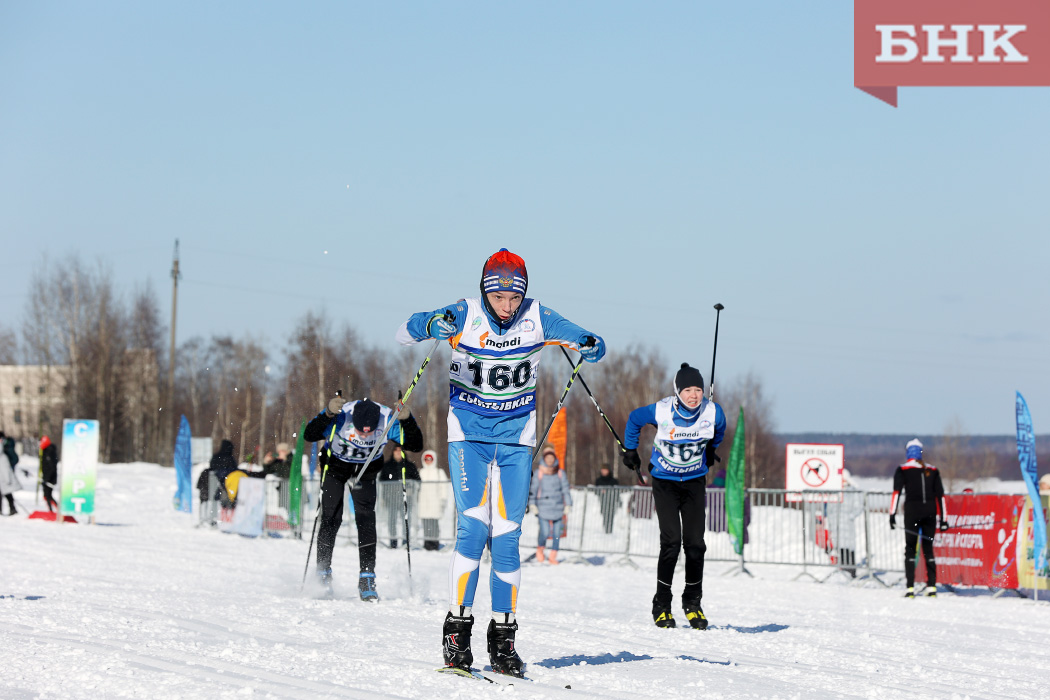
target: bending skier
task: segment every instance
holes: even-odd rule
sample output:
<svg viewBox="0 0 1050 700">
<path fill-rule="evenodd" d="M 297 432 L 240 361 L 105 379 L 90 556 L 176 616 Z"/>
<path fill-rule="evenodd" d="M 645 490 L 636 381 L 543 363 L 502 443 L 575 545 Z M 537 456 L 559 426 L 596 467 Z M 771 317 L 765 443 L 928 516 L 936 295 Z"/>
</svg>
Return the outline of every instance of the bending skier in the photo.
<svg viewBox="0 0 1050 700">
<path fill-rule="evenodd" d="M 484 263 L 480 286 L 481 296 L 411 316 L 396 334 L 402 344 L 413 344 L 429 338 L 450 339 L 453 350 L 450 372 L 450 408 L 448 416 L 449 466 L 458 513 L 457 540 L 450 568 L 450 608 L 443 625 L 443 653 L 446 666 L 468 669 L 473 662 L 470 640 L 473 621 L 472 608 L 479 575 L 479 565 L 486 543 L 490 543 L 493 564 L 490 579 L 492 615 L 487 634 L 489 658 L 493 671 L 521 677 L 524 665 L 514 648 L 517 625 L 515 612 L 521 577 L 519 546 L 521 523 L 527 506 L 536 433 L 535 392 L 542 346 L 553 343 L 579 349 L 585 360 L 596 363 L 605 353 L 604 340 L 527 297 L 527 269 L 521 257 L 502 249 Z"/>
<path fill-rule="evenodd" d="M 708 623 L 701 606 L 705 545 L 706 474 L 715 460 L 715 451 L 723 439 L 726 423 L 721 406 L 705 398 L 703 378 L 698 370 L 683 362 L 674 379 L 674 395 L 631 411 L 625 430 L 623 464 L 633 470 L 641 468 L 641 461 L 637 450 L 641 427 L 647 424 L 657 427 L 649 468 L 652 479 L 652 491 L 660 529 L 660 548 L 657 573 L 657 589 L 653 599 L 652 613 L 655 624 L 660 627 L 676 627 L 671 608 L 673 598 L 671 586 L 680 551 L 684 548 L 686 560 L 682 606 L 692 628 L 707 629 Z"/>
<path fill-rule="evenodd" d="M 325 440 L 320 451 L 323 471 L 321 490 L 322 512 L 317 541 L 316 566 L 322 584 L 330 590 L 332 578 L 331 565 L 336 535 L 341 526 L 346 482 L 364 471 L 351 492 L 358 535 L 360 572 L 359 590 L 362 600 L 378 601 L 375 576 L 376 548 L 376 475 L 384 464 L 383 448 L 369 465 L 364 464 L 379 440 L 394 442 L 409 451 L 417 452 L 423 449 L 423 436 L 409 409 L 405 407 L 398 421 L 392 421 L 393 410 L 367 399 L 349 402 L 336 395 L 325 409 L 309 422 L 304 432 L 304 439 L 311 442 Z"/>
</svg>

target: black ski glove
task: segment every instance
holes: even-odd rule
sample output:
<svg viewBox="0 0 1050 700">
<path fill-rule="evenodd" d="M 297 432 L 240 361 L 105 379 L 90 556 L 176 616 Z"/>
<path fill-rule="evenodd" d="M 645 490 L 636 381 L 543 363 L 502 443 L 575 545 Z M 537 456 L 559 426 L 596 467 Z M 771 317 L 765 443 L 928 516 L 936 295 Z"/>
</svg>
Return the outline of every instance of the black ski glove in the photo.
<svg viewBox="0 0 1050 700">
<path fill-rule="evenodd" d="M 717 462 L 721 461 L 713 448 L 707 448 L 706 453 L 705 460 L 706 466 L 711 467 Z"/>
<path fill-rule="evenodd" d="M 949 525 L 947 521 L 947 520 L 942 518 L 939 525 L 941 532 L 945 532 L 949 530 Z"/>
<path fill-rule="evenodd" d="M 896 528 L 896 518 L 895 514 L 891 514 L 889 517 L 890 528 L 891 530 Z"/>
<path fill-rule="evenodd" d="M 639 455 L 637 449 L 626 449 L 622 456 L 622 462 L 629 470 L 638 470 L 641 465 L 641 460 Z"/>
</svg>

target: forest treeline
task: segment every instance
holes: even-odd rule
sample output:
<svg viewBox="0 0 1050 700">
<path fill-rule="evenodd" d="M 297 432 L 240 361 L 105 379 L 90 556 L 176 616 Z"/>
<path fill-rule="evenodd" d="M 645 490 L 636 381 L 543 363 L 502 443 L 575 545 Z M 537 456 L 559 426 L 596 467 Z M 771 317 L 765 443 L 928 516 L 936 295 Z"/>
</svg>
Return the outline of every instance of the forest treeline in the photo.
<svg viewBox="0 0 1050 700">
<path fill-rule="evenodd" d="M 402 348 L 391 341 L 380 346 L 369 345 L 349 323 L 335 321 L 322 312 L 306 311 L 285 336 L 217 335 L 185 339 L 177 345 L 174 360 L 174 392 L 168 393 L 168 332 L 157 297 L 149 283 L 124 292 L 116 288 L 105 264 L 87 264 L 74 255 L 40 266 L 32 279 L 20 328 L 0 328 L 0 364 L 34 364 L 67 368 L 61 410 L 50 412 L 50 426 L 40 426 L 54 434 L 64 417 L 100 420 L 100 459 L 106 463 L 140 461 L 170 464 L 174 433 L 179 415 L 186 415 L 194 435 L 231 440 L 242 459 L 257 458 L 280 442 L 292 442 L 303 420 L 317 415 L 338 388 L 347 398 L 369 397 L 386 405 L 394 405 L 398 390 L 410 382 L 423 358 L 424 348 Z M 629 411 L 672 393 L 673 364 L 653 347 L 637 345 L 611 349 L 601 364 L 584 366 L 583 376 L 621 437 Z M 758 376 L 751 374 L 718 383 L 715 397 L 726 411 L 728 430 L 720 455 L 726 464 L 740 406 L 746 407 L 747 486 L 779 488 L 783 486 L 783 449 L 774 436 L 771 407 Z M 619 463 L 619 448 L 583 388 L 577 385 L 567 401 L 567 471 L 574 484 L 592 483 L 602 465 L 609 465 L 625 484 L 632 480 Z M 409 402 L 430 447 L 445 457 L 448 399 L 447 348 L 440 349 Z M 538 423 L 545 427 L 572 368 L 557 347 L 544 350 L 537 396 Z M 654 430 L 644 431 L 640 451 L 647 461 Z M 709 358 L 684 358 L 702 367 Z M 62 275 L 46 274 L 49 269 L 62 269 Z"/>
</svg>

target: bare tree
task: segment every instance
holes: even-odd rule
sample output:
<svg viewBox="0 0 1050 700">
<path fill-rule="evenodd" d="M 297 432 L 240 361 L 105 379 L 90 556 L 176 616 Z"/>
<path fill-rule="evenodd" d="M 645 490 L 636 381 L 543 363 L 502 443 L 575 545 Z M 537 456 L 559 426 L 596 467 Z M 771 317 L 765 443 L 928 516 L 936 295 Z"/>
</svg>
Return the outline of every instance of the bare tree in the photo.
<svg viewBox="0 0 1050 700">
<path fill-rule="evenodd" d="M 13 365 L 17 363 L 18 349 L 18 343 L 16 334 L 11 330 L 6 328 L 0 327 L 0 364 L 5 365 Z"/>
<path fill-rule="evenodd" d="M 749 488 L 785 488 L 784 456 L 774 434 L 775 428 L 772 417 L 772 404 L 765 396 L 760 378 L 752 372 L 727 382 L 720 382 L 715 399 L 723 408 L 727 422 L 727 431 L 723 441 L 722 455 L 723 465 L 727 465 L 729 449 L 732 444 L 741 405 L 744 409 L 745 425 L 745 448 L 746 484 Z"/>
<path fill-rule="evenodd" d="M 158 359 L 162 353 L 164 327 L 160 320 L 159 306 L 151 285 L 148 284 L 136 290 L 132 300 L 127 323 L 127 345 L 120 371 L 120 390 L 118 402 L 118 416 L 125 433 L 124 447 L 130 459 L 136 461 L 158 461 L 162 452 L 160 442 L 160 383 L 161 373 Z"/>
</svg>

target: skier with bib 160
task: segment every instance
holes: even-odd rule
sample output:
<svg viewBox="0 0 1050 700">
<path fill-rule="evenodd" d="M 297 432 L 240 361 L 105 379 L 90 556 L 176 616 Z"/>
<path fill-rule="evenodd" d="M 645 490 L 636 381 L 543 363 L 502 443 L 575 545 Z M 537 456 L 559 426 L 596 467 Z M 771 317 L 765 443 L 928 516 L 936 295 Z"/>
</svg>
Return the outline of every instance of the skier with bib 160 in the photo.
<svg viewBox="0 0 1050 700">
<path fill-rule="evenodd" d="M 657 572 L 657 589 L 653 599 L 652 615 L 658 627 L 676 627 L 671 608 L 673 598 L 671 585 L 680 550 L 685 550 L 685 583 L 681 605 L 692 628 L 707 629 L 708 623 L 701 606 L 705 543 L 706 474 L 715 460 L 715 450 L 722 442 L 726 425 L 723 409 L 716 403 L 705 398 L 703 378 L 698 370 L 683 362 L 674 379 L 675 395 L 636 409 L 629 416 L 625 432 L 623 463 L 632 470 L 640 468 L 641 462 L 637 450 L 641 428 L 647 424 L 656 426 L 657 430 L 649 466 L 652 479 L 652 491 L 660 529 L 660 548 Z"/>
<path fill-rule="evenodd" d="M 406 346 L 430 338 L 449 339 L 453 349 L 450 371 L 450 408 L 448 416 L 449 464 L 458 514 L 457 541 L 450 568 L 450 608 L 443 625 L 443 650 L 445 666 L 468 670 L 473 662 L 470 641 L 473 622 L 472 609 L 483 549 L 490 542 L 492 565 L 490 580 L 492 615 L 486 638 L 492 671 L 521 677 L 524 664 L 514 649 L 517 626 L 515 612 L 521 577 L 519 546 L 521 524 L 527 505 L 537 433 L 535 395 L 540 355 L 545 344 L 560 344 L 579 350 L 586 361 L 598 362 L 606 351 L 602 338 L 572 323 L 534 299 L 526 298 L 527 270 L 521 257 L 502 249 L 485 261 L 480 287 L 481 297 L 462 300 L 449 306 L 412 315 L 398 331 L 397 339 Z"/>
</svg>

